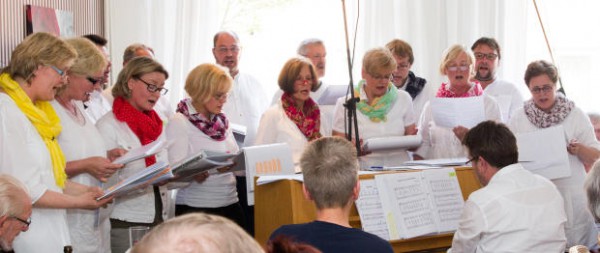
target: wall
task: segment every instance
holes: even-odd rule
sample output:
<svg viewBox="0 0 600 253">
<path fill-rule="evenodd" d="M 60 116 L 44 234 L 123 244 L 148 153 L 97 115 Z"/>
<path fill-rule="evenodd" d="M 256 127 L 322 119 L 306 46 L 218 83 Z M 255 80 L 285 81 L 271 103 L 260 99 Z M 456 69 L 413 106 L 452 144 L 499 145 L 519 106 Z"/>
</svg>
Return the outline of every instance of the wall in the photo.
<svg viewBox="0 0 600 253">
<path fill-rule="evenodd" d="M 25 15 L 26 5 L 30 4 L 37 6 L 46 7 L 73 12 L 75 35 L 82 35 L 92 33 L 104 35 L 104 0 L 0 0 L 0 67 L 7 65 L 9 63 L 11 52 L 23 39 L 26 35 Z"/>
</svg>

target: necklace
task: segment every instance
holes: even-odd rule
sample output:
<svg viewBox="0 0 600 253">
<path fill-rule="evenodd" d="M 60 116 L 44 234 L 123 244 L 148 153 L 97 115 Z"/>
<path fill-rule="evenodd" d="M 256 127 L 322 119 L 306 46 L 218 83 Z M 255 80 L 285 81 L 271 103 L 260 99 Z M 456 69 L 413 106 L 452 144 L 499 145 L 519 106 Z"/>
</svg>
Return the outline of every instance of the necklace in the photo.
<svg viewBox="0 0 600 253">
<path fill-rule="evenodd" d="M 78 108 L 77 107 L 73 102 L 72 100 L 65 101 L 64 98 L 59 96 L 60 97 L 56 97 L 57 100 L 62 107 L 67 111 L 69 116 L 79 124 L 81 125 L 85 125 L 85 118 Z"/>
</svg>

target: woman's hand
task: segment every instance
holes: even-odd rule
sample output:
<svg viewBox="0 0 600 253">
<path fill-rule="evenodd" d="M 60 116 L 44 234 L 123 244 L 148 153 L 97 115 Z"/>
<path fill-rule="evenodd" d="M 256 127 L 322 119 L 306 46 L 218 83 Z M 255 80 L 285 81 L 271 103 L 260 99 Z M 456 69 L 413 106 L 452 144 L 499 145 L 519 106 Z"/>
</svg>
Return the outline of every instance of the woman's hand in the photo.
<svg viewBox="0 0 600 253">
<path fill-rule="evenodd" d="M 569 154 L 577 156 L 580 161 L 586 165 L 592 165 L 596 160 L 600 159 L 600 150 L 587 146 L 581 143 L 576 139 L 572 139 L 569 143 L 567 147 L 567 150 Z"/>
<path fill-rule="evenodd" d="M 197 183 L 201 183 L 205 181 L 209 176 L 209 174 L 206 170 L 205 172 L 203 172 L 193 177 L 194 179 Z"/>
<path fill-rule="evenodd" d="M 109 159 L 101 157 L 92 157 L 85 159 L 86 164 L 85 169 L 87 173 L 93 176 L 102 182 L 106 182 L 108 178 L 110 178 L 118 169 L 123 168 L 124 164 L 113 164 Z"/>
<path fill-rule="evenodd" d="M 107 157 L 111 162 L 120 157 L 129 151 L 125 150 L 127 149 L 119 148 L 113 148 L 115 149 L 108 150 L 107 153 Z"/>
</svg>

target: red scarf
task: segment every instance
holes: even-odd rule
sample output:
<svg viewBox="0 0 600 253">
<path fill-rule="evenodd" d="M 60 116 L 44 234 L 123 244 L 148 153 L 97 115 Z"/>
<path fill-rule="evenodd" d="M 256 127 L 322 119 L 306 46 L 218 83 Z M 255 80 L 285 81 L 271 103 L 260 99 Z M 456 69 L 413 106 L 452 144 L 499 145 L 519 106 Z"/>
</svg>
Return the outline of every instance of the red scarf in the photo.
<svg viewBox="0 0 600 253">
<path fill-rule="evenodd" d="M 143 146 L 154 141 L 159 137 L 162 132 L 162 121 L 156 112 L 153 110 L 143 112 L 136 109 L 128 102 L 121 97 L 115 97 L 113 104 L 113 112 L 117 120 L 127 123 L 128 126 L 136 135 Z M 156 163 L 156 157 L 153 155 L 145 158 L 146 167 Z"/>
<path fill-rule="evenodd" d="M 284 93 L 281 98 L 283 108 L 287 116 L 295 123 L 298 128 L 305 136 L 309 141 L 316 139 L 321 137 L 320 128 L 320 111 L 318 105 L 310 98 L 304 102 L 304 107 L 307 108 L 307 113 L 305 114 L 295 106 L 295 101 L 289 93 Z"/>
</svg>

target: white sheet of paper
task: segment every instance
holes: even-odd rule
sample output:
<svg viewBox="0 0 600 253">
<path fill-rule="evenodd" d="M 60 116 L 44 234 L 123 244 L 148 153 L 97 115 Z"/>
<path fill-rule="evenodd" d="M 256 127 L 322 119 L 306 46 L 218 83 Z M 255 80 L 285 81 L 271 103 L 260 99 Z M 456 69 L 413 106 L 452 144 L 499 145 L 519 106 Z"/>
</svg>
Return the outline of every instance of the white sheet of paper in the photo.
<svg viewBox="0 0 600 253">
<path fill-rule="evenodd" d="M 404 165 L 413 165 L 436 166 L 465 166 L 468 160 L 467 158 L 442 158 L 440 159 L 416 160 L 404 162 Z"/>
<path fill-rule="evenodd" d="M 571 176 L 571 172 L 567 149 L 567 138 L 565 134 L 563 126 L 560 125 L 531 132 L 515 134 L 519 153 L 519 161 L 525 169 L 550 179 L 562 178 Z"/>
<path fill-rule="evenodd" d="M 345 96 L 347 92 L 348 86 L 346 85 L 328 85 L 327 88 L 321 95 L 316 102 L 320 105 L 335 105 L 338 99 L 339 98 Z"/>
<path fill-rule="evenodd" d="M 404 136 L 395 136 L 375 138 L 371 138 L 364 141 L 363 145 L 363 149 L 367 151 L 377 152 L 378 151 L 400 149 L 404 149 L 416 147 L 420 145 L 422 141 L 421 135 L 408 135 Z"/>
<path fill-rule="evenodd" d="M 284 180 L 293 180 L 301 182 L 303 182 L 303 175 L 301 174 L 289 174 L 287 175 L 269 175 L 259 176 L 257 180 L 257 185 L 262 185 L 271 183 Z"/>
<path fill-rule="evenodd" d="M 438 233 L 457 230 L 464 204 L 464 200 L 455 170 L 452 168 L 442 168 L 435 170 L 427 170 L 422 172 L 433 197 L 432 200 L 432 206 L 437 215 L 434 215 L 438 229 Z"/>
<path fill-rule="evenodd" d="M 378 236 L 387 241 L 390 239 L 388 229 L 376 183 L 374 179 L 360 180 L 360 191 L 358 199 L 355 202 L 356 207 L 359 214 L 363 230 L 367 232 Z"/>
<path fill-rule="evenodd" d="M 430 104 L 434 122 L 438 126 L 448 128 L 452 128 L 460 125 L 470 129 L 479 123 L 485 120 L 485 113 L 483 100 L 483 96 L 476 96 L 478 97 L 454 98 L 433 98 L 430 100 Z"/>
<path fill-rule="evenodd" d="M 275 143 L 277 144 L 272 144 L 253 146 L 243 148 L 243 162 L 246 170 L 247 184 L 246 186 L 248 194 L 248 205 L 254 205 L 254 176 L 271 175 L 286 175 L 295 174 L 291 149 L 287 143 Z M 240 165 L 241 161 L 235 161 Z"/>
<path fill-rule="evenodd" d="M 166 140 L 162 138 L 155 141 L 134 149 L 129 150 L 127 153 L 113 161 L 114 164 L 125 164 L 148 156 L 153 155 L 161 151 L 166 145 Z"/>
<path fill-rule="evenodd" d="M 505 123 L 509 118 L 510 114 L 510 106 L 512 101 L 512 97 L 508 95 L 499 95 L 494 97 L 501 111 L 502 119 Z"/>
</svg>

